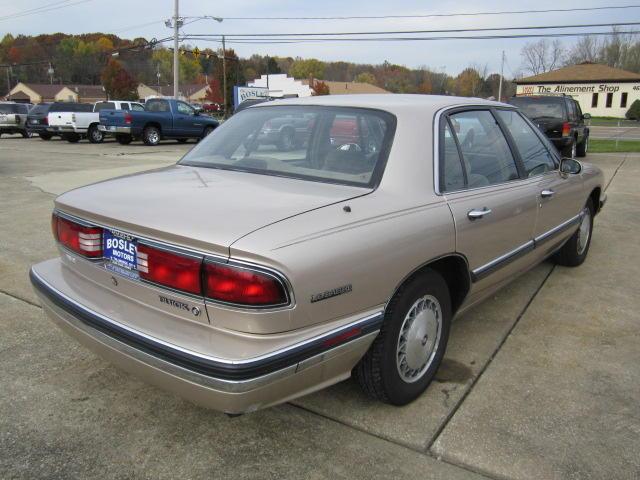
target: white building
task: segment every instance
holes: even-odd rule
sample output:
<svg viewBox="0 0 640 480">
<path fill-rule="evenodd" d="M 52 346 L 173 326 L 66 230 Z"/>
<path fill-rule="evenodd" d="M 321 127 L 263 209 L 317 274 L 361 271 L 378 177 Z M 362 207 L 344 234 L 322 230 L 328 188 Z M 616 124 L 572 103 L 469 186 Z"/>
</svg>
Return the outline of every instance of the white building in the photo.
<svg viewBox="0 0 640 480">
<path fill-rule="evenodd" d="M 274 97 L 307 97 L 312 96 L 312 91 L 308 85 L 304 85 L 301 81 L 295 79 L 284 74 L 272 74 L 268 75 L 263 75 L 258 79 L 247 83 L 248 87 L 268 88 L 269 96 Z"/>
<path fill-rule="evenodd" d="M 537 75 L 516 80 L 517 87 L 516 96 L 526 96 L 550 94 L 564 94 L 572 97 L 578 101 L 583 112 L 596 116 L 624 118 L 626 112 L 635 100 L 640 99 L 640 74 L 610 67 L 605 65 L 586 62 Z"/>
</svg>

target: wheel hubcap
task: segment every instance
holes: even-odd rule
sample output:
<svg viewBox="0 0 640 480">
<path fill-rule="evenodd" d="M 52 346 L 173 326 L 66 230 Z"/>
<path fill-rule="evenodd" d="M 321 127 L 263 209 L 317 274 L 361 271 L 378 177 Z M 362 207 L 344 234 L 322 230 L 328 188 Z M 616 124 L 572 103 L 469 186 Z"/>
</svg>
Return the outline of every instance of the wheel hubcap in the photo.
<svg viewBox="0 0 640 480">
<path fill-rule="evenodd" d="M 580 224 L 578 231 L 577 246 L 579 255 L 583 254 L 587 247 L 589 240 L 591 228 L 591 218 L 590 211 L 586 206 L 583 212 L 583 217 Z"/>
<path fill-rule="evenodd" d="M 402 324 L 397 345 L 396 360 L 398 372 L 403 380 L 408 383 L 416 382 L 424 375 L 434 358 L 441 334 L 442 310 L 437 299 L 429 294 L 417 300 L 410 308 Z"/>
<path fill-rule="evenodd" d="M 149 139 L 152 143 L 156 143 L 159 141 L 159 137 L 157 133 L 157 132 L 154 131 L 149 133 Z"/>
</svg>

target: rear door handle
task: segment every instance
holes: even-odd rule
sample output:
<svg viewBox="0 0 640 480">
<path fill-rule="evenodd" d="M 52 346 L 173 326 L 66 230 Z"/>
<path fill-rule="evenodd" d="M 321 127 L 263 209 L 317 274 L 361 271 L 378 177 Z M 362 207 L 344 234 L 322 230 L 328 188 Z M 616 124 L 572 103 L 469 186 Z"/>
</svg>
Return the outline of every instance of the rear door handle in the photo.
<svg viewBox="0 0 640 480">
<path fill-rule="evenodd" d="M 471 220 L 479 219 L 484 217 L 484 216 L 489 214 L 493 211 L 492 210 L 487 208 L 488 207 L 484 207 L 481 209 L 474 209 L 468 212 L 468 218 Z"/>
<path fill-rule="evenodd" d="M 555 193 L 553 190 L 547 189 L 546 190 L 542 190 L 540 194 L 542 198 L 548 198 L 552 197 Z"/>
</svg>

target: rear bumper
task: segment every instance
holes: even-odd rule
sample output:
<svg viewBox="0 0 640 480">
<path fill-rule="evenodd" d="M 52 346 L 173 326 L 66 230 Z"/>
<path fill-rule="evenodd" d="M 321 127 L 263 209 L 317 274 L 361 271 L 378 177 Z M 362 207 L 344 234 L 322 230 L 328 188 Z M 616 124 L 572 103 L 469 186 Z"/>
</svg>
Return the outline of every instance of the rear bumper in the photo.
<svg viewBox="0 0 640 480">
<path fill-rule="evenodd" d="M 551 142 L 553 143 L 555 147 L 561 150 L 562 149 L 569 146 L 574 141 L 573 137 L 558 137 L 554 138 L 550 138 Z"/>
<path fill-rule="evenodd" d="M 112 126 L 106 126 L 101 124 L 98 126 L 98 130 L 99 130 L 106 133 L 111 133 L 116 134 L 114 133 L 131 134 L 132 132 L 132 127 Z"/>
<path fill-rule="evenodd" d="M 57 289 L 34 266 L 30 272 L 30 279 L 46 314 L 57 325 L 84 345 L 115 365 L 160 387 L 174 392 L 200 405 L 229 413 L 244 413 L 287 401 L 338 382 L 348 377 L 352 368 L 365 353 L 379 331 L 383 316 L 382 311 L 312 338 L 248 360 L 233 360 L 210 357 L 165 343 L 136 331 L 84 306 Z"/>
</svg>

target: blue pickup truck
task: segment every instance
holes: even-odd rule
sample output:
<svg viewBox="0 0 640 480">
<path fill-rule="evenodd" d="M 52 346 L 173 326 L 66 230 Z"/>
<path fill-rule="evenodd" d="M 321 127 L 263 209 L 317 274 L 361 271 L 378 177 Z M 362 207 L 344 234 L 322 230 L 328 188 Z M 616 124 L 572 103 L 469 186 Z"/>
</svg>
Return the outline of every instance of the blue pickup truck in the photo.
<svg viewBox="0 0 640 480">
<path fill-rule="evenodd" d="M 114 134 L 117 141 L 125 146 L 135 139 L 141 139 L 147 145 L 156 145 L 163 139 L 176 139 L 181 142 L 185 142 L 190 138 L 203 138 L 214 130 L 220 124 L 214 119 L 202 114 L 185 102 L 173 99 L 154 98 L 149 100 L 145 103 L 144 111 L 101 110 L 99 116 L 100 125 L 97 129 L 108 134 Z"/>
</svg>

